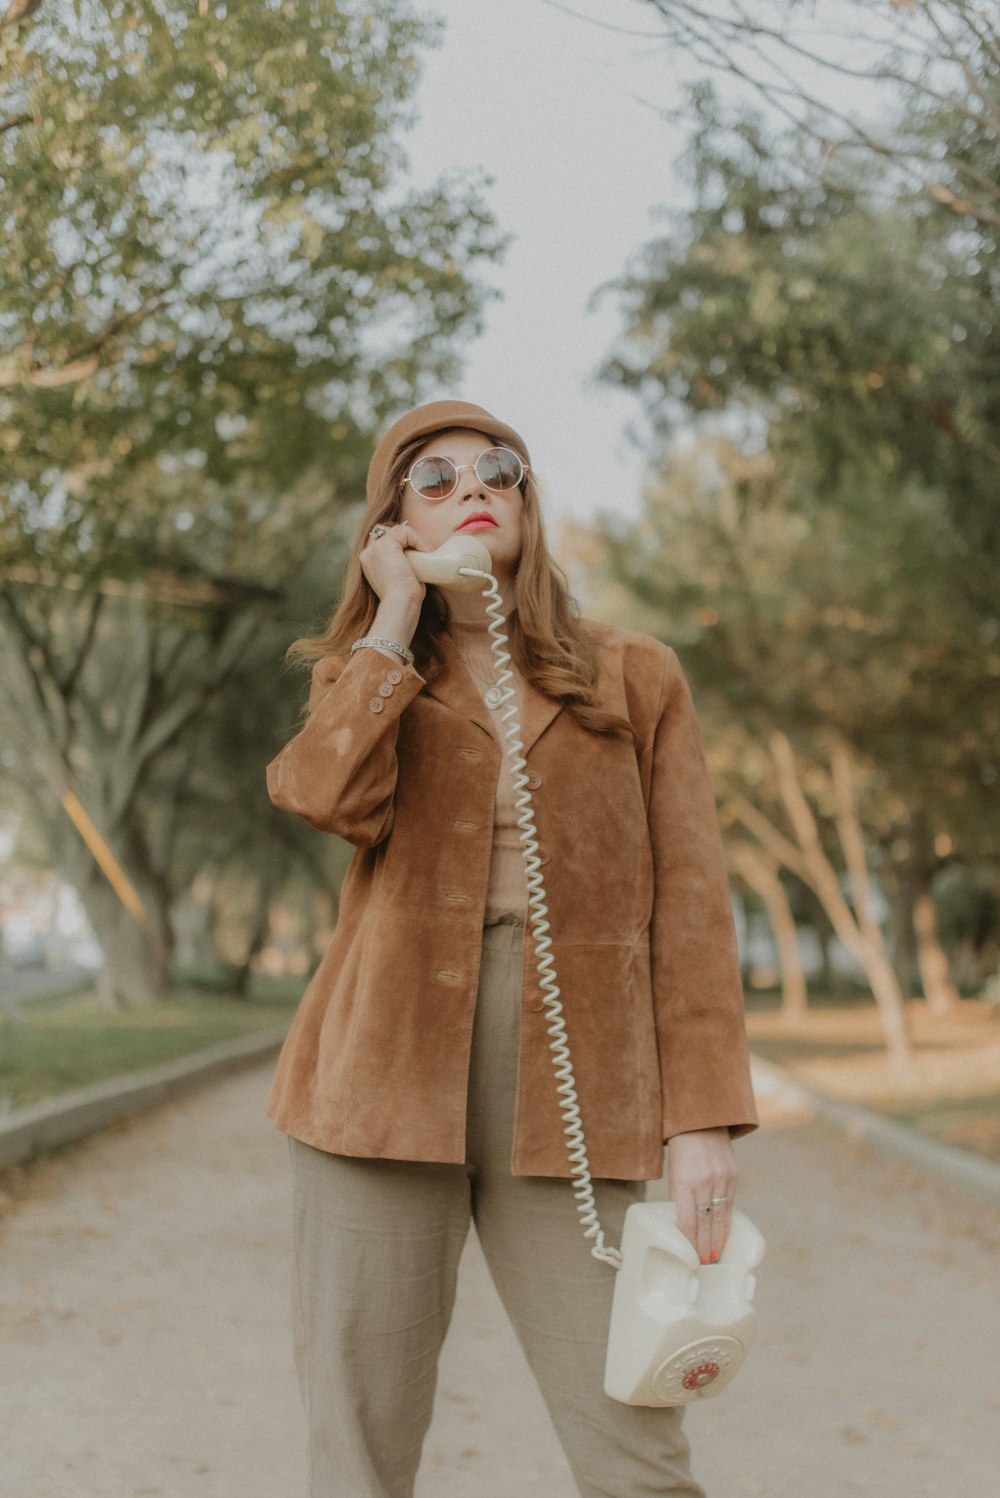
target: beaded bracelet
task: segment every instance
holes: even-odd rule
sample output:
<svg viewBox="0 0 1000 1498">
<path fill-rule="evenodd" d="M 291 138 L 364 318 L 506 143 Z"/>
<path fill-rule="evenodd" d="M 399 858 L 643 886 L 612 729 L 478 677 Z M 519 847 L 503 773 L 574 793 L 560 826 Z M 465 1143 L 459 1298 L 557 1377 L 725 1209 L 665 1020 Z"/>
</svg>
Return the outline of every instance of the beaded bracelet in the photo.
<svg viewBox="0 0 1000 1498">
<path fill-rule="evenodd" d="M 407 664 L 412 665 L 414 661 L 414 654 L 409 648 L 397 642 L 387 639 L 375 637 L 363 637 L 355 641 L 351 647 L 351 654 L 362 648 L 382 648 L 390 650 L 400 656 Z"/>
</svg>

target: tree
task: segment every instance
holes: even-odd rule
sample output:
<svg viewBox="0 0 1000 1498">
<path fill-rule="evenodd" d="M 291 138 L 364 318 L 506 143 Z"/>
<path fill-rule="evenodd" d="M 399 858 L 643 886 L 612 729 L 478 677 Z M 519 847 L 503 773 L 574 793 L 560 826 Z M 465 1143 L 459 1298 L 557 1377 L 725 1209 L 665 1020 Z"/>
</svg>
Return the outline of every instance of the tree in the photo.
<svg viewBox="0 0 1000 1498">
<path fill-rule="evenodd" d="M 825 15 L 809 0 L 679 0 L 645 0 L 659 18 L 672 55 L 678 51 L 698 62 L 708 75 L 719 73 L 743 86 L 743 100 L 763 101 L 770 122 L 787 127 L 785 162 L 798 180 L 833 156 L 866 170 L 874 160 L 892 197 L 920 195 L 989 231 L 1000 227 L 1000 22 L 994 10 L 973 0 L 839 0 L 833 17 Z"/>
<path fill-rule="evenodd" d="M 234 676 L 267 700 L 284 644 L 327 605 L 375 431 L 396 409 L 454 371 L 458 341 L 478 326 L 486 291 L 473 272 L 503 247 L 474 183 L 445 182 L 419 194 L 401 186 L 405 163 L 396 144 L 418 74 L 417 50 L 434 32 L 404 4 L 271 0 L 246 24 L 225 5 L 79 0 L 72 10 L 55 4 L 0 30 L 0 255 L 19 272 L 0 287 L 0 547 L 5 661 L 0 685 L 8 710 L 26 715 L 37 751 L 30 781 L 51 814 L 69 788 L 81 801 L 143 903 L 145 931 L 123 912 L 73 834 L 57 838 L 108 955 L 108 990 L 120 1000 L 146 999 L 163 985 L 169 946 L 170 817 L 197 756 L 197 734 Z"/>
<path fill-rule="evenodd" d="M 851 898 L 845 897 L 840 872 L 827 852 L 818 817 L 803 788 L 803 774 L 789 739 L 779 731 L 771 732 L 768 743 L 777 799 L 793 832 L 790 837 L 746 797 L 736 794 L 729 803 L 732 814 L 775 861 L 799 876 L 817 895 L 838 937 L 867 976 L 878 1007 L 891 1066 L 904 1073 L 912 1061 L 903 991 L 890 959 L 873 901 L 868 850 L 857 795 L 858 770 L 844 741 L 834 738 L 829 745 L 829 784 L 823 788 L 830 801 L 829 817 L 835 828 Z"/>
<path fill-rule="evenodd" d="M 877 186 L 830 168 L 825 179 L 791 180 L 755 121 L 744 121 L 739 147 L 720 135 L 706 111 L 691 154 L 698 203 L 669 235 L 648 247 L 621 284 L 627 330 L 604 375 L 641 393 L 660 444 L 660 474 L 644 519 L 617 550 L 635 592 L 685 644 L 685 663 L 730 719 L 753 724 L 761 743 L 781 732 L 819 766 L 838 744 L 874 773 L 881 793 L 863 807 L 870 855 L 903 859 L 920 888 L 947 857 L 996 857 L 1000 839 L 993 798 L 1000 702 L 984 685 L 1000 673 L 995 572 L 1000 553 L 992 417 L 1000 392 L 992 303 L 996 258 L 990 234 L 959 240 L 952 215 L 937 207 L 918 214 L 884 203 Z M 945 992 L 941 950 L 925 902 L 920 909 L 921 964 L 929 992 Z M 686 422 L 704 435 L 684 458 L 675 435 Z"/>
<path fill-rule="evenodd" d="M 795 919 L 785 886 L 779 876 L 785 864 L 765 847 L 750 839 L 730 836 L 726 840 L 728 862 L 733 875 L 757 895 L 765 906 L 777 949 L 782 993 L 782 1014 L 787 1021 L 795 1023 L 803 1019 L 807 1011 L 808 991 L 805 972 L 799 952 Z"/>
<path fill-rule="evenodd" d="M 229 680 L 196 736 L 197 752 L 189 772 L 180 783 L 172 821 L 177 831 L 167 873 L 175 906 L 197 888 L 201 896 L 205 956 L 234 968 L 228 988 L 246 998 L 254 962 L 271 934 L 272 912 L 293 900 L 299 910 L 321 899 L 333 915 L 351 849 L 335 837 L 318 838 L 305 824 L 270 806 L 262 771 L 265 760 L 296 730 L 305 686 L 300 673 L 281 673 L 267 693 L 253 689 L 253 670 Z M 234 926 L 239 938 L 234 950 Z"/>
</svg>

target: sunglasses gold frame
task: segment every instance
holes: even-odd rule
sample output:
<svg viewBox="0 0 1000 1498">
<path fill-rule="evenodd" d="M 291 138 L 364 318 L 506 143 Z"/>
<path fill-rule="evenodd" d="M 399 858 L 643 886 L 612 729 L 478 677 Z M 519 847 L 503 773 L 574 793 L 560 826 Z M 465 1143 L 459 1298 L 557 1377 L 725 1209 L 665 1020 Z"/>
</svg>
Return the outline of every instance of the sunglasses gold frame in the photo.
<svg viewBox="0 0 1000 1498">
<path fill-rule="evenodd" d="M 458 465 L 444 455 L 424 454 L 415 461 L 403 480 L 404 486 L 411 483 L 412 474 L 421 462 L 436 459 L 450 463 L 455 471 L 455 478 L 451 488 L 444 493 L 430 496 L 420 494 L 424 498 L 444 499 L 454 493 L 458 486 L 459 476 L 462 472 L 470 469 L 474 470 L 481 483 L 493 493 L 505 493 L 511 488 L 518 488 L 530 471 L 529 465 L 525 464 L 518 453 L 513 449 L 502 445 L 496 445 L 479 454 L 475 463 Z M 503 489 L 497 489 L 487 483 L 478 472 L 478 464 L 484 456 L 496 452 L 509 453 L 516 459 L 521 469 L 521 473 L 514 483 Z M 416 493 L 421 494 L 420 490 L 415 489 Z"/>
</svg>

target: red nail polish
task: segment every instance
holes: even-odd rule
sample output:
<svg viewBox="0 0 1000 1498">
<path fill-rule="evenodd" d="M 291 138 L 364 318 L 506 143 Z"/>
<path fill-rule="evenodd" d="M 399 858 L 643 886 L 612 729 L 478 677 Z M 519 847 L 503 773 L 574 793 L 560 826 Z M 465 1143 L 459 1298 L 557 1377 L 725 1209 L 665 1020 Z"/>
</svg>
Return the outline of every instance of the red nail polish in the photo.
<svg viewBox="0 0 1000 1498">
<path fill-rule="evenodd" d="M 710 1261 L 706 1258 L 701 1258 L 700 1261 L 701 1265 L 707 1265 Z"/>
<path fill-rule="evenodd" d="M 710 1255 L 710 1262 L 713 1263 L 717 1262 L 719 1255 L 718 1251 L 713 1251 Z"/>
</svg>

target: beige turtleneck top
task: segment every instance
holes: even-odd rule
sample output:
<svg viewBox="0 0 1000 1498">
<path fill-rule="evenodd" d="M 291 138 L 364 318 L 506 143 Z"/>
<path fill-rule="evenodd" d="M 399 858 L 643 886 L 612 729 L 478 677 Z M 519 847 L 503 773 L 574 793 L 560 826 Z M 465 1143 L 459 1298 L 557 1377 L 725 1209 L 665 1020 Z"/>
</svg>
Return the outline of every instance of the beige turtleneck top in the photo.
<svg viewBox="0 0 1000 1498">
<path fill-rule="evenodd" d="M 486 905 L 486 919 L 492 919 L 506 913 L 525 914 L 527 907 L 527 886 L 516 814 L 515 795 L 504 733 L 509 725 L 504 721 L 501 710 L 487 709 L 494 732 L 503 750 L 496 790 L 491 863 Z M 449 635 L 467 667 L 480 697 L 486 688 L 495 683 L 495 678 L 488 620 L 467 621 L 451 617 L 448 626 Z M 524 701 L 524 680 L 512 663 L 510 668 L 514 676 L 515 699 L 520 716 Z"/>
</svg>

